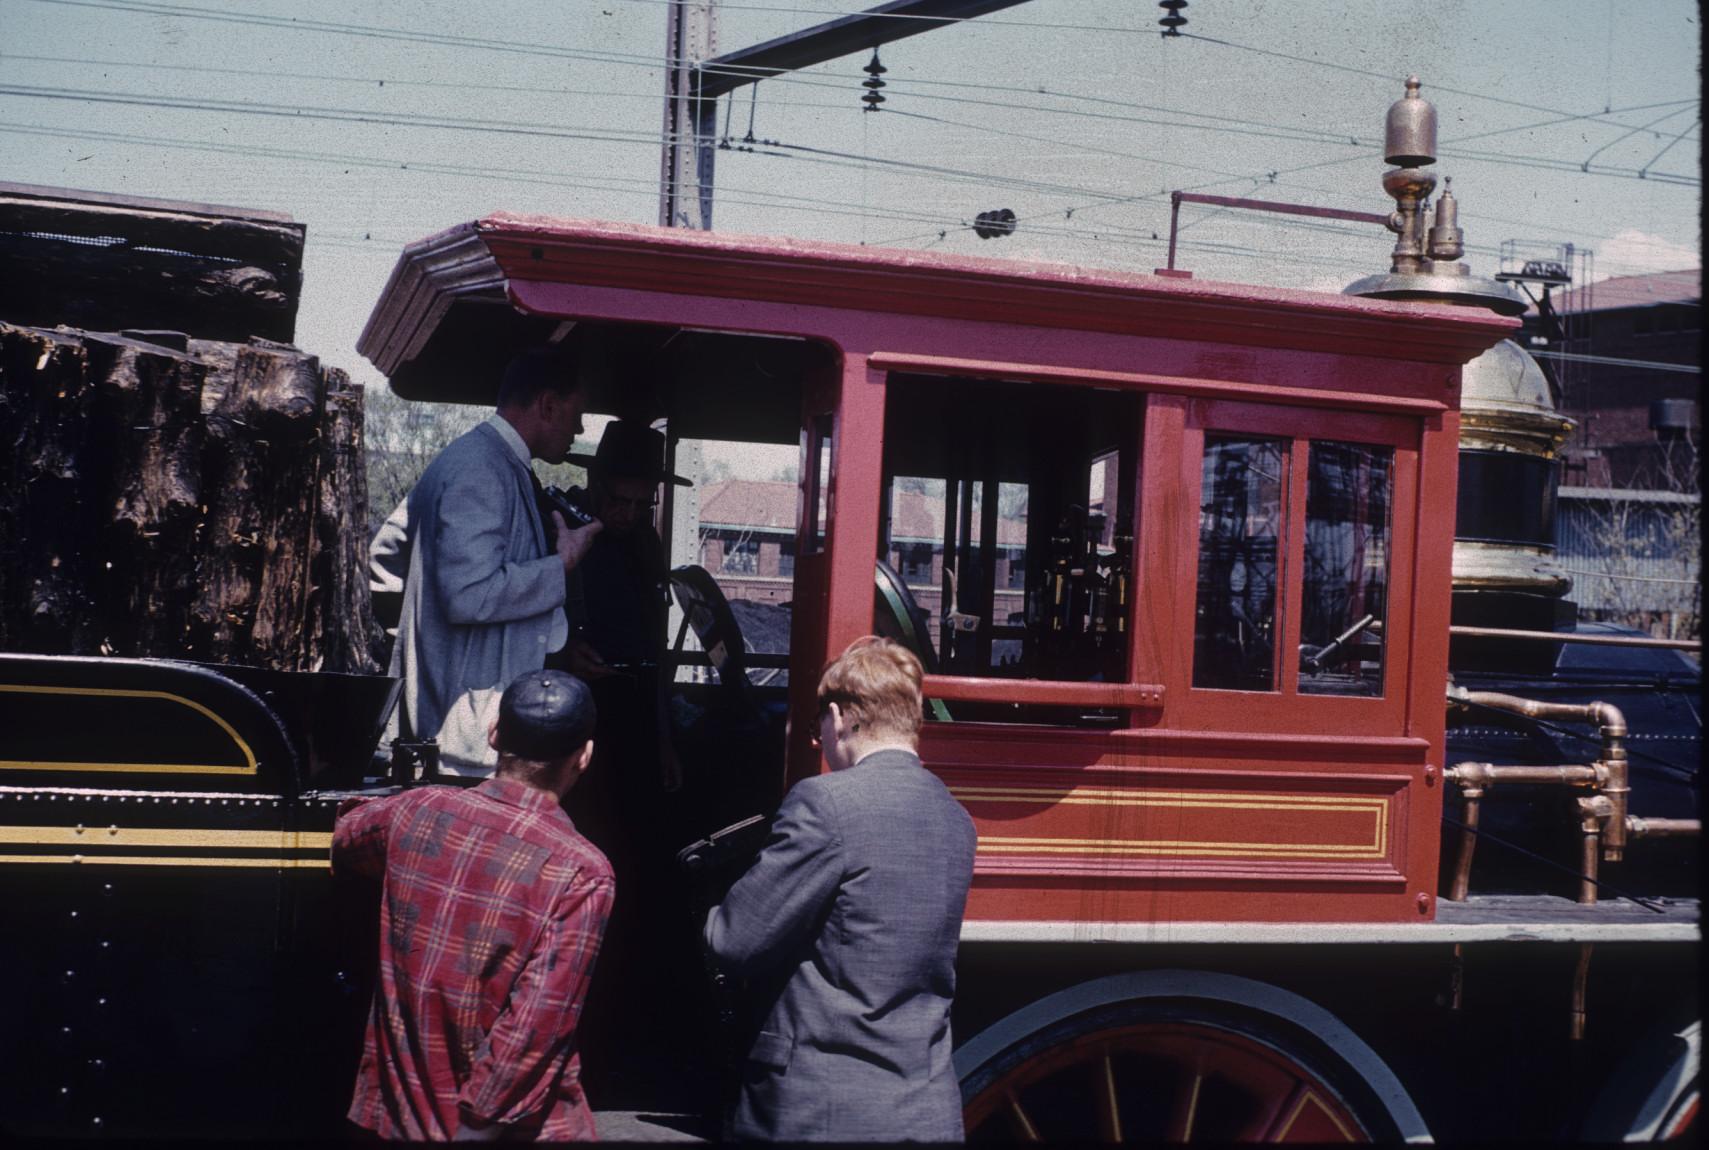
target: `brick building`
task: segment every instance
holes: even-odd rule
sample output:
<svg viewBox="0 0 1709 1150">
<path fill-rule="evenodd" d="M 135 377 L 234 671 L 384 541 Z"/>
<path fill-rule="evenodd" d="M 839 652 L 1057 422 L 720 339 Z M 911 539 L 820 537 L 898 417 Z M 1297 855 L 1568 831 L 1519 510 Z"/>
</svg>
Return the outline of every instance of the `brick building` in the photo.
<svg viewBox="0 0 1709 1150">
<path fill-rule="evenodd" d="M 1561 386 L 1561 409 L 1578 423 L 1564 449 L 1557 515 L 1557 561 L 1573 580 L 1572 597 L 1586 616 L 1617 621 L 1671 635 L 1697 634 L 1701 585 L 1700 507 L 1701 375 L 1642 364 L 1701 365 L 1701 270 L 1688 270 L 1607 279 L 1562 293 L 1554 302 L 1570 338 L 1548 345 L 1571 355 L 1593 356 L 1602 362 L 1547 360 Z M 1526 335 L 1547 335 L 1535 311 L 1526 317 Z"/>
</svg>

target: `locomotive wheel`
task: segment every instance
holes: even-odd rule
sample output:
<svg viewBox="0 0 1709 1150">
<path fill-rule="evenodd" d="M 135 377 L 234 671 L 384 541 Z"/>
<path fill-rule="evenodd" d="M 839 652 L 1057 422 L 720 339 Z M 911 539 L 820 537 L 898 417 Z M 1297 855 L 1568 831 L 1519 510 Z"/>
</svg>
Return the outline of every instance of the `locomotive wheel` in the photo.
<svg viewBox="0 0 1709 1150">
<path fill-rule="evenodd" d="M 975 1037 L 955 1053 L 968 1140 L 1237 1141 L 1263 1142 L 1428 1141 L 1431 1136 L 1399 1081 L 1372 1050 L 1333 1016 L 1294 994 L 1253 980 L 1206 972 L 1157 971 L 1107 977 L 1073 987 L 1030 1004 Z"/>
<path fill-rule="evenodd" d="M 1647 1044 L 1647 1051 L 1626 1061 L 1602 1092 L 1582 1135 L 1587 1140 L 1618 1142 L 1686 1140 L 1694 1138 L 1700 1129 L 1697 1121 L 1700 1104 L 1700 1022 L 1694 1022 L 1675 1033 L 1666 1033 L 1664 1040 Z"/>
</svg>

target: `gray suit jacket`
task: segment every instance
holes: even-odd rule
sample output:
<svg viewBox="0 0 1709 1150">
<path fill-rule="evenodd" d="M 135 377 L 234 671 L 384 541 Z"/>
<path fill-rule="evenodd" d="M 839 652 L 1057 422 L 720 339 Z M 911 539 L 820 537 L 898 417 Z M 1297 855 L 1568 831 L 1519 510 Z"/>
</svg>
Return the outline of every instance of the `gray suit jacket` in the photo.
<svg viewBox="0 0 1709 1150">
<path fill-rule="evenodd" d="M 880 750 L 845 770 L 802 780 L 792 788 L 778 812 L 767 847 L 707 921 L 704 941 L 731 973 L 784 981 L 751 1051 L 730 1132 L 737 1138 L 808 1140 L 962 1140 L 961 1099 L 951 1060 L 950 1014 L 960 927 L 971 878 L 976 837 L 971 817 L 912 753 Z"/>
<path fill-rule="evenodd" d="M 568 629 L 564 617 L 565 575 L 560 557 L 547 549 L 527 466 L 492 426 L 482 423 L 450 443 L 424 471 L 405 503 L 402 523 L 396 511 L 375 541 L 371 556 L 377 564 L 395 554 L 408 555 L 401 616 L 389 672 L 405 679 L 400 709 L 402 731 L 420 737 L 437 736 L 456 702 L 472 690 L 481 692 L 473 706 L 466 700 L 458 712 L 481 713 L 487 693 L 497 694 L 514 676 L 542 667 L 547 652 L 561 646 Z M 485 730 L 462 741 L 485 748 Z"/>
</svg>

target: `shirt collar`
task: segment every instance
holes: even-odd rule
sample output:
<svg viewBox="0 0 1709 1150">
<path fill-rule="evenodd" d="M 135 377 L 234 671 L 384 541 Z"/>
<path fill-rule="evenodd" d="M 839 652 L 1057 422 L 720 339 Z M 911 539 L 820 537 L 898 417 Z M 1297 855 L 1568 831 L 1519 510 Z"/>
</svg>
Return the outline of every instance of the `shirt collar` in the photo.
<svg viewBox="0 0 1709 1150">
<path fill-rule="evenodd" d="M 495 412 L 486 419 L 498 432 L 505 442 L 527 467 L 531 458 L 531 453 L 527 445 L 514 427 L 500 414 Z"/>
<path fill-rule="evenodd" d="M 562 810 L 558 798 L 549 792 L 512 778 L 495 775 L 486 779 L 474 789 L 480 793 L 507 805 L 538 811 Z"/>
</svg>

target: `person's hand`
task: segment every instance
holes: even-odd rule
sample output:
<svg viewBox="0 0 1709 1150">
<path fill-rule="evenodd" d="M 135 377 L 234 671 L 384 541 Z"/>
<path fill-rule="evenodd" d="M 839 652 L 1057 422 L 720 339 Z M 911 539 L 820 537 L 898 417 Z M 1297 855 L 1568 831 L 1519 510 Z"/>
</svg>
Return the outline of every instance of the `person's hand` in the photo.
<svg viewBox="0 0 1709 1150">
<path fill-rule="evenodd" d="M 561 512 L 554 510 L 552 514 L 556 530 L 556 549 L 567 573 L 577 565 L 586 554 L 594 538 L 603 528 L 603 523 L 596 519 L 591 523 L 571 531 Z"/>
<path fill-rule="evenodd" d="M 665 793 L 675 792 L 681 788 L 683 779 L 682 766 L 667 733 L 661 740 L 660 751 L 661 784 Z"/>
<path fill-rule="evenodd" d="M 585 639 L 571 638 L 565 646 L 565 662 L 570 673 L 586 681 L 601 679 L 620 673 L 608 666 L 598 651 Z"/>
</svg>

